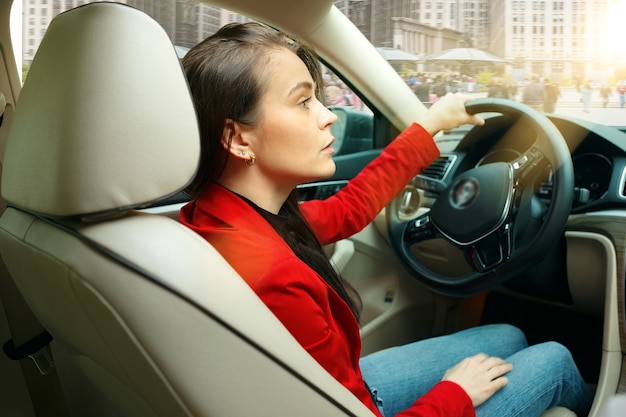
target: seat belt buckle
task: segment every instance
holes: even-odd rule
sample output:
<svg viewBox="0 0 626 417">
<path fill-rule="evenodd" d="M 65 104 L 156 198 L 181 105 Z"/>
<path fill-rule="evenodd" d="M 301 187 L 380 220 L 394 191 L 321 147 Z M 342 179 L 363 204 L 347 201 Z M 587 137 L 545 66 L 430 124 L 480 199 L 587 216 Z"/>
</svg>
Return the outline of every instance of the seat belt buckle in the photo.
<svg viewBox="0 0 626 417">
<path fill-rule="evenodd" d="M 18 347 L 15 346 L 12 339 L 4 343 L 2 347 L 6 356 L 13 360 L 21 360 L 27 357 L 31 358 L 42 375 L 46 375 L 54 370 L 54 362 L 49 348 L 49 344 L 53 338 L 48 332 L 44 331 Z"/>
<path fill-rule="evenodd" d="M 50 352 L 48 346 L 44 346 L 44 347 L 30 355 L 27 356 L 32 359 L 41 374 L 42 375 L 46 375 L 53 371 L 55 367 L 54 361 Z"/>
</svg>

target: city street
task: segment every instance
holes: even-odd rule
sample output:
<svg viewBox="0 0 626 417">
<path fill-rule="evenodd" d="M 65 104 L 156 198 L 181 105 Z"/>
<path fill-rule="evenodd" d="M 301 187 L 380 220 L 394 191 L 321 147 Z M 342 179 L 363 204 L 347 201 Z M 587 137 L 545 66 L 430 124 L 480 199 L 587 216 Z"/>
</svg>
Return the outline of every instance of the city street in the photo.
<svg viewBox="0 0 626 417">
<path fill-rule="evenodd" d="M 606 108 L 603 108 L 601 99 L 598 90 L 594 90 L 592 97 L 592 104 L 590 113 L 583 112 L 583 106 L 580 100 L 581 94 L 573 87 L 569 88 L 561 88 L 561 96 L 557 101 L 555 114 L 559 115 L 564 115 L 611 126 L 617 126 L 626 127 L 626 108 L 620 110 L 618 96 L 613 90 Z M 515 98 L 518 102 L 521 98 L 521 91 Z M 485 97 L 484 93 L 477 96 Z"/>
<path fill-rule="evenodd" d="M 615 107 L 602 108 L 600 104 L 592 107 L 589 113 L 583 112 L 582 105 L 578 106 L 559 106 L 557 102 L 556 114 L 564 115 L 590 121 L 601 124 L 612 126 L 626 127 L 626 108 L 622 109 Z"/>
<path fill-rule="evenodd" d="M 580 94 L 573 88 L 562 89 L 561 96 L 557 102 L 555 114 L 561 114 L 612 126 L 626 126 L 626 108 L 623 109 L 619 108 L 619 101 L 617 95 L 613 90 L 606 108 L 603 108 L 601 99 L 597 90 L 594 90 L 592 97 L 592 105 L 589 113 L 583 112 Z"/>
</svg>

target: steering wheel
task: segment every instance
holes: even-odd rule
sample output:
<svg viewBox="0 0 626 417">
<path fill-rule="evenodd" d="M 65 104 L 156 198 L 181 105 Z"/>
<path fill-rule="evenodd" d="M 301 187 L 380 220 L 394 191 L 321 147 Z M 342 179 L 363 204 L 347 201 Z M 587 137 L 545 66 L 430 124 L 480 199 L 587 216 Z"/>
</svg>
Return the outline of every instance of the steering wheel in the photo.
<svg viewBox="0 0 626 417">
<path fill-rule="evenodd" d="M 505 99 L 490 98 L 472 100 L 465 105 L 469 114 L 493 112 L 508 116 L 514 121 L 524 117 L 532 129 L 527 133 L 535 137 L 534 143 L 512 162 L 493 162 L 456 174 L 439 194 L 427 213 L 407 221 L 400 218 L 401 196 L 395 198 L 386 209 L 388 234 L 393 248 L 399 258 L 416 278 L 433 291 L 459 297 L 472 295 L 494 287 L 513 277 L 541 260 L 559 239 L 564 229 L 572 205 L 574 190 L 574 174 L 570 151 L 560 131 L 541 113 L 523 104 Z M 469 267 L 464 275 L 452 277 L 430 269 L 417 259 L 411 252 L 412 245 L 441 237 L 461 250 Z M 547 168 L 551 170 L 553 187 L 549 202 L 545 203 L 537 197 L 537 187 L 543 182 Z"/>
</svg>

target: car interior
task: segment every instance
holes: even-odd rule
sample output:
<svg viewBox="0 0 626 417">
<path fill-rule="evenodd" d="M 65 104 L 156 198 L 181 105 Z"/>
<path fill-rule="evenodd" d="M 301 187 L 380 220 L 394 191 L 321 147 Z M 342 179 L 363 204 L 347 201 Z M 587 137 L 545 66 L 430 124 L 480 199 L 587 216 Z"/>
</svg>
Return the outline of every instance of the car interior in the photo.
<svg viewBox="0 0 626 417">
<path fill-rule="evenodd" d="M 12 1 L 0 1 L 0 152 L 2 208 L 0 219 L 0 334 L 4 354 L 0 361 L 0 410 L 3 416 L 368 416 L 373 414 L 311 358 L 227 263 L 205 240 L 177 222 L 179 208 L 186 202 L 184 191 L 196 172 L 200 149 L 195 111 L 175 47 L 163 29 L 152 17 L 128 5 L 105 2 L 89 3 L 56 16 L 48 28 L 22 87 L 7 30 Z M 363 354 L 485 323 L 508 322 L 523 328 L 531 343 L 555 339 L 568 346 L 595 396 L 590 417 L 616 417 L 626 389 L 625 248 L 626 130 L 559 116 L 545 116 L 521 104 L 497 99 L 476 101 L 467 111 L 485 114 L 485 126 L 444 132 L 437 139 L 460 135 L 459 143 L 408 184 L 403 192 L 360 233 L 325 248 L 334 266 L 358 290 L 364 304 L 361 326 Z M 334 193 L 380 152 L 381 147 L 426 110 L 382 57 L 370 55 L 374 46 L 328 1 L 299 2 L 227 0 L 212 3 L 245 14 L 311 43 L 325 64 L 341 75 L 374 112 L 371 117 L 338 108 L 343 153 L 336 158 L 338 171 L 331 179 L 302 186 L 302 199 L 319 198 Z M 499 206 L 486 199 L 467 225 L 439 195 L 470 176 L 491 182 L 489 188 L 503 196 Z M 559 406 L 546 411 L 542 417 L 573 417 L 573 412 Z M 508 182 L 499 181 L 510 165 L 517 167 Z M 363 140 L 373 130 L 374 143 Z M 511 198 L 512 188 L 522 197 Z"/>
</svg>

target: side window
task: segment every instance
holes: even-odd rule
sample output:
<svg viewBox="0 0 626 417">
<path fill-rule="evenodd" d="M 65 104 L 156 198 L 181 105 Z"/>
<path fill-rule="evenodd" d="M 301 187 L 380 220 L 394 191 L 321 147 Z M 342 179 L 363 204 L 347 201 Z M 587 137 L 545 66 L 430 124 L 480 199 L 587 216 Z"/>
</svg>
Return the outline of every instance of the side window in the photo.
<svg viewBox="0 0 626 417">
<path fill-rule="evenodd" d="M 337 121 L 331 128 L 335 141 L 334 145 L 335 151 L 335 156 L 345 155 L 374 148 L 373 127 L 373 118 L 372 111 L 366 106 L 358 95 L 354 92 L 335 74 L 329 69 L 323 66 L 324 100 L 329 109 L 337 115 Z"/>
</svg>

